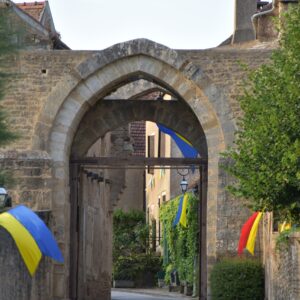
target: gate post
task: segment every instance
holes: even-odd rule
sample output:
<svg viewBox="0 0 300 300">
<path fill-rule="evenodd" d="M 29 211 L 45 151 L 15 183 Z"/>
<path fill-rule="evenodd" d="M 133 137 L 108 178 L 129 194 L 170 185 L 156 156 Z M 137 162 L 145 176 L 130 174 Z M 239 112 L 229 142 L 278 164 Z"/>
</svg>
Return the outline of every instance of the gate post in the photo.
<svg viewBox="0 0 300 300">
<path fill-rule="evenodd" d="M 70 264 L 69 285 L 69 289 L 70 299 L 75 300 L 77 299 L 78 271 L 78 263 L 79 231 L 79 205 L 78 201 L 79 191 L 79 185 L 80 165 L 76 163 L 70 163 L 70 197 L 71 216 L 70 223 Z"/>
<path fill-rule="evenodd" d="M 198 208 L 199 206 L 199 266 L 199 300 L 207 300 L 207 248 L 206 237 L 207 233 L 206 232 L 207 228 L 206 224 L 207 224 L 207 181 L 208 173 L 207 163 L 200 165 L 200 187 L 199 198 L 200 202 Z"/>
</svg>

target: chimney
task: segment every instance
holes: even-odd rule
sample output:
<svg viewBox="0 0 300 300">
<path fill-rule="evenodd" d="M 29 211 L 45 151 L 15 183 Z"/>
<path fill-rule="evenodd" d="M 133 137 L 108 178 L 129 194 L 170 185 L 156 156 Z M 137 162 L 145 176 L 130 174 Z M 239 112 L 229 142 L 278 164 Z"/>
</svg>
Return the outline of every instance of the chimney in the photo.
<svg viewBox="0 0 300 300">
<path fill-rule="evenodd" d="M 232 43 L 239 43 L 248 41 L 253 40 L 255 40 L 255 33 L 252 22 L 251 21 L 251 17 L 256 13 L 257 5 L 257 1 L 255 0 L 235 0 L 235 27 L 233 36 Z"/>
</svg>

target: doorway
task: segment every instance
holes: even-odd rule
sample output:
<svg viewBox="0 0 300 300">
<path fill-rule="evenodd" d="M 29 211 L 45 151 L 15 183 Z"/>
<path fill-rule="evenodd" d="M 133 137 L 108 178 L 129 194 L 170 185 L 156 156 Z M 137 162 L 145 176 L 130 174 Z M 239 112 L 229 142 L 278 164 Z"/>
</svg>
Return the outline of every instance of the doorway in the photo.
<svg viewBox="0 0 300 300">
<path fill-rule="evenodd" d="M 176 168 L 189 167 L 193 166 L 199 168 L 200 176 L 199 187 L 200 185 L 199 198 L 200 202 L 199 209 L 199 255 L 200 259 L 199 270 L 199 284 L 200 288 L 199 299 L 206 299 L 207 295 L 207 284 L 206 223 L 207 197 L 207 160 L 200 158 L 193 159 L 183 158 L 155 158 L 133 157 L 118 158 L 114 157 L 85 157 L 83 158 L 72 158 L 70 162 L 70 175 L 71 223 L 70 272 L 71 275 L 70 286 L 70 291 L 71 299 L 93 299 L 96 297 L 101 297 L 101 299 L 110 299 L 110 277 L 109 268 L 111 269 L 110 261 L 112 227 L 111 218 L 112 209 L 107 206 L 106 195 L 109 191 L 111 183 L 109 178 L 105 178 L 105 170 L 131 168 L 150 168 L 160 167 Z M 98 188 L 92 187 L 92 198 L 84 190 L 84 183 L 88 179 L 90 185 L 98 186 Z M 102 239 L 95 239 L 98 232 L 102 232 Z M 94 255 L 100 250 L 103 254 Z M 88 172 L 92 169 L 99 172 Z M 103 177 L 98 176 L 100 170 Z M 105 213 L 100 211 L 106 209 Z M 102 215 L 102 227 L 101 222 Z"/>
</svg>

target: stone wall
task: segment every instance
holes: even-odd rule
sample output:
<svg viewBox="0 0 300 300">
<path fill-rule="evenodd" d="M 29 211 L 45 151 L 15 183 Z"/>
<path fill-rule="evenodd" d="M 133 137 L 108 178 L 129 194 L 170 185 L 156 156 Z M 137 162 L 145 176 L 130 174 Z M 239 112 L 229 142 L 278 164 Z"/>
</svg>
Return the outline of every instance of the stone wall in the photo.
<svg viewBox="0 0 300 300">
<path fill-rule="evenodd" d="M 242 205 L 241 200 L 234 197 L 226 190 L 227 186 L 233 183 L 233 178 L 225 171 L 224 167 L 228 166 L 231 162 L 229 159 L 222 158 L 219 163 L 220 170 L 219 177 L 219 190 L 217 210 L 218 210 L 217 217 L 217 245 L 216 245 L 218 257 L 229 256 L 236 256 L 237 254 L 238 243 L 240 235 L 240 231 L 243 225 L 252 213 L 246 207 Z M 256 245 L 256 249 L 255 254 L 258 255 L 260 254 L 260 244 L 259 241 Z"/>
<path fill-rule="evenodd" d="M 47 136 L 47 130 L 42 127 L 38 129 L 38 132 L 34 132 L 38 119 L 39 112 L 43 109 L 47 101 L 54 101 L 54 99 L 47 99 L 53 90 L 59 86 L 80 62 L 98 52 L 95 51 L 70 51 L 63 50 L 59 51 L 22 51 L 19 55 L 12 57 L 9 71 L 13 72 L 15 75 L 12 80 L 11 88 L 8 90 L 4 101 L 2 102 L 8 114 L 8 120 L 11 124 L 11 128 L 19 133 L 21 138 L 9 146 L 10 149 L 29 149 L 33 146 L 44 150 L 46 145 L 32 145 L 35 134 L 39 134 L 40 137 Z M 218 50 L 178 51 L 183 58 L 191 61 L 195 64 L 200 66 L 204 72 L 210 76 L 211 80 L 221 88 L 228 97 L 231 102 L 231 107 L 234 113 L 234 117 L 239 116 L 240 112 L 239 106 L 236 100 L 241 92 L 241 83 L 246 74 L 240 63 L 245 63 L 254 68 L 268 61 L 271 51 L 262 49 L 237 50 L 229 49 L 216 49 Z M 64 87 L 58 91 L 57 98 L 71 82 L 65 82 Z"/>
<path fill-rule="evenodd" d="M 25 151 L 21 152 L 15 151 L 0 151 L 0 169 L 10 171 L 14 179 L 14 183 L 8 190 L 8 191 L 12 198 L 12 204 L 15 205 L 20 203 L 24 204 L 33 209 L 40 210 L 51 209 L 52 205 L 52 162 L 49 156 L 46 152 L 36 151 Z"/>
<path fill-rule="evenodd" d="M 49 300 L 50 290 L 51 285 L 50 280 L 51 261 L 49 258 L 43 257 L 33 278 L 31 277 L 27 269 L 15 243 L 11 236 L 4 228 L 0 227 L 0 260 L 1 272 L 0 278 L 1 284 L 0 295 L 0 299 L 7 300 L 13 299 L 24 300 Z"/>
<path fill-rule="evenodd" d="M 271 300 L 275 299 L 278 300 L 296 300 L 300 299 L 300 232 L 291 235 L 286 245 L 282 245 L 282 248 L 278 249 L 276 247 L 276 239 L 279 233 L 277 232 L 273 232 L 273 225 L 272 214 L 268 213 L 267 214 L 264 219 L 264 254 L 263 259 L 265 267 L 265 281 L 266 299 Z"/>
<path fill-rule="evenodd" d="M 249 71 L 258 68 L 260 65 L 268 63 L 273 49 L 273 45 L 267 44 L 263 47 L 261 44 L 256 47 L 262 47 L 258 49 L 254 46 L 251 48 L 241 49 L 229 47 L 223 47 L 205 50 L 179 50 L 180 55 L 181 55 L 202 69 L 202 72 L 207 74 L 226 96 L 230 104 L 233 115 L 235 119 L 241 116 L 241 110 L 238 101 L 239 96 L 241 95 L 243 91 L 242 86 L 244 81 L 247 80 L 247 72 L 245 67 L 249 67 Z"/>
<path fill-rule="evenodd" d="M 116 204 L 116 208 L 119 208 L 127 212 L 131 210 L 138 210 L 143 211 L 144 205 L 145 205 L 144 200 L 144 180 L 145 182 L 144 175 L 144 170 L 138 169 L 125 170 L 125 177 L 124 188 L 119 196 L 119 198 Z"/>
<path fill-rule="evenodd" d="M 64 78 L 81 60 L 85 56 L 83 52 L 79 52 L 75 55 L 70 51 L 22 51 L 18 54 L 11 57 L 10 66 L 6 71 L 12 73 L 11 82 L 6 93 L 5 99 L 1 102 L 6 111 L 11 130 L 18 133 L 20 138 L 13 143 L 6 147 L 6 149 L 21 150 L 28 150 L 32 149 L 32 142 L 34 135 L 34 131 L 38 118 L 39 113 L 44 106 L 47 98 L 55 86 L 57 86 Z M 45 134 L 39 130 L 38 135 Z M 42 144 L 39 149 L 43 148 Z"/>
</svg>

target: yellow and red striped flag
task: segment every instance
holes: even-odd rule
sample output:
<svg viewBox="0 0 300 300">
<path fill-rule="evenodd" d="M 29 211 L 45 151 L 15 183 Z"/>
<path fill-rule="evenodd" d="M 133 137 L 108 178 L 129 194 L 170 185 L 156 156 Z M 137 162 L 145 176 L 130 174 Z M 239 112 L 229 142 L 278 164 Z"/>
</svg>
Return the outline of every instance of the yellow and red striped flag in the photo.
<svg viewBox="0 0 300 300">
<path fill-rule="evenodd" d="M 240 256 L 243 252 L 243 249 L 246 248 L 253 256 L 254 254 L 255 242 L 257 234 L 258 226 L 261 219 L 263 213 L 261 212 L 256 212 L 252 214 L 252 215 L 244 224 L 241 230 L 240 238 L 238 248 L 238 253 Z"/>
</svg>

